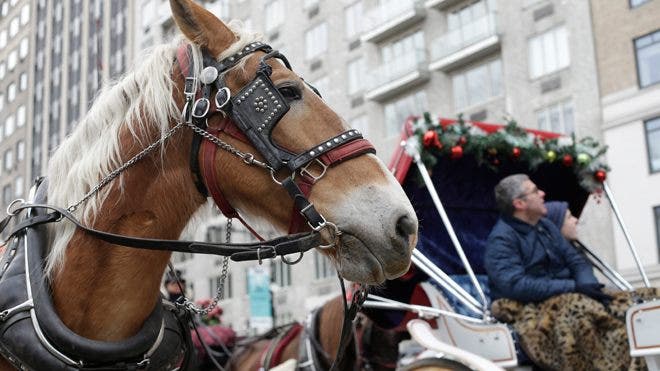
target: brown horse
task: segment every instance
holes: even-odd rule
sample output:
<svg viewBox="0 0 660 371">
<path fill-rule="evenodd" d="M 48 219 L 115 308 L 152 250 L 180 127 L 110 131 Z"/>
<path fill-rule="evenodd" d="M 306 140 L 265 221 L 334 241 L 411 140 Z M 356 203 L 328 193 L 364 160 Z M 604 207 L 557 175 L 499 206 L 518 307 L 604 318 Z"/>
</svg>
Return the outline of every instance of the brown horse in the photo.
<svg viewBox="0 0 660 371">
<path fill-rule="evenodd" d="M 237 371 L 256 371 L 267 365 L 271 368 L 288 360 L 293 359 L 297 361 L 297 370 L 328 370 L 334 361 L 338 350 L 344 313 L 342 296 L 339 296 L 328 301 L 308 317 L 304 324 L 295 323 L 278 331 L 251 341 L 237 349 L 229 364 L 229 369 Z M 365 316 L 360 315 L 353 336 L 353 340 L 347 345 L 337 369 L 347 371 L 352 370 L 393 371 L 396 367 L 399 341 L 407 334 L 381 329 Z"/>
<path fill-rule="evenodd" d="M 187 44 L 191 71 L 215 95 L 221 81 L 233 97 L 250 83 L 258 88 L 257 73 L 267 77 L 289 108 L 270 128 L 270 138 L 280 153 L 311 155 L 351 135 L 344 121 L 298 76 L 263 48 L 240 54 L 255 44 L 257 37 L 236 27 L 230 28 L 202 7 L 187 0 L 170 0 L 173 16 L 186 39 L 156 48 L 141 60 L 142 64 L 115 84 L 105 89 L 69 138 L 64 141 L 48 164 L 48 203 L 64 207 L 82 201 L 76 212 L 83 224 L 99 230 L 132 237 L 176 240 L 195 212 L 206 202 L 190 164 L 193 138 L 198 133 L 181 124 L 186 118 L 186 73 L 177 53 L 182 43 Z M 105 242 L 66 221 L 50 224 L 46 270 L 55 311 L 68 331 L 92 341 L 118 343 L 137 334 L 160 300 L 159 284 L 172 252 L 128 248 Z M 376 156 L 362 151 L 340 163 L 335 161 L 319 175 L 309 193 L 309 200 L 323 217 L 337 227 L 334 234 L 326 232 L 323 252 L 331 256 L 343 278 L 362 283 L 378 283 L 406 272 L 417 236 L 417 220 L 411 205 L 398 184 Z M 292 196 L 280 185 L 292 175 L 286 166 L 274 168 L 271 160 L 248 134 L 233 135 L 230 131 L 215 131 L 215 138 L 205 137 L 221 147 L 211 161 L 201 152 L 192 157 L 208 165 L 202 184 L 220 190 L 225 200 L 250 224 L 267 223 L 285 233 L 295 214 Z M 217 63 L 230 56 L 240 60 L 218 76 L 199 76 L 208 56 Z M 222 111 L 223 99 L 216 96 L 216 106 L 205 118 L 209 129 L 237 123 L 226 120 Z M 259 96 L 264 106 L 282 104 Z M 121 165 L 142 153 L 140 158 L 127 166 Z M 152 142 L 153 152 L 143 151 Z M 300 197 L 296 196 L 296 207 L 300 208 Z M 310 162 L 321 163 L 316 156 Z M 116 176 L 103 178 L 114 171 Z M 205 93 L 198 89 L 197 97 Z"/>
</svg>

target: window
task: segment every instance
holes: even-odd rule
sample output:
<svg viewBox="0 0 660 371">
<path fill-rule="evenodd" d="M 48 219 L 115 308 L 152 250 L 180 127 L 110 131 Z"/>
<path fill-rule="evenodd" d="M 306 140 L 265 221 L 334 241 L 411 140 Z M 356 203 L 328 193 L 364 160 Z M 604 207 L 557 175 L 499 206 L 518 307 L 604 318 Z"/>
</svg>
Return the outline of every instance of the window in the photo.
<svg viewBox="0 0 660 371">
<path fill-rule="evenodd" d="M 406 119 L 411 115 L 418 115 L 424 112 L 428 107 L 426 95 L 424 91 L 420 91 L 395 101 L 387 104 L 384 106 L 385 118 L 385 128 L 386 136 L 391 136 L 399 134 Z"/>
<path fill-rule="evenodd" d="M 650 172 L 653 173 L 660 171 L 660 117 L 655 118 L 645 122 L 646 139 L 647 143 L 648 152 L 649 160 Z"/>
<path fill-rule="evenodd" d="M 454 48 L 461 47 L 475 41 L 492 33 L 493 20 L 493 13 L 495 6 L 494 1 L 488 1 L 482 0 L 473 3 L 447 15 L 447 21 L 448 25 L 447 38 L 448 45 Z"/>
<path fill-rule="evenodd" d="M 24 181 L 22 176 L 18 176 L 14 181 L 14 189 L 15 192 L 13 197 L 20 198 L 23 196 Z"/>
<path fill-rule="evenodd" d="M 1 12 L 1 16 L 4 17 L 8 14 L 9 8 L 9 3 L 6 1 L 5 0 L 2 4 Z"/>
<path fill-rule="evenodd" d="M 18 127 L 22 127 L 25 125 L 26 121 L 26 109 L 25 105 L 22 105 L 17 108 L 16 115 L 16 126 Z"/>
<path fill-rule="evenodd" d="M 5 170 L 8 171 L 12 169 L 14 164 L 13 161 L 13 152 L 10 148 L 4 152 L 4 156 L 3 161 Z"/>
<path fill-rule="evenodd" d="M 355 94 L 361 91 L 363 88 L 366 71 L 365 65 L 364 58 L 360 57 L 349 62 L 347 67 L 348 77 L 348 94 L 351 95 Z"/>
<path fill-rule="evenodd" d="M 0 93 L 0 112 L 4 107 L 4 94 Z"/>
<path fill-rule="evenodd" d="M 27 4 L 22 7 L 20 15 L 20 22 L 22 25 L 26 25 L 29 21 L 30 15 L 30 6 L 31 5 Z"/>
<path fill-rule="evenodd" d="M 8 87 L 7 90 L 7 97 L 8 103 L 10 103 L 14 101 L 16 97 L 16 84 L 12 82 Z"/>
<path fill-rule="evenodd" d="M 456 74 L 452 79 L 455 111 L 471 106 L 482 103 L 493 97 L 498 96 L 502 94 L 502 73 L 501 60 L 497 59 L 460 73 Z"/>
<path fill-rule="evenodd" d="M 629 4 L 630 8 L 634 8 L 644 4 L 650 0 L 629 0 Z"/>
<path fill-rule="evenodd" d="M 4 78 L 6 74 L 6 65 L 4 61 L 0 62 L 0 79 L 4 79 Z"/>
<path fill-rule="evenodd" d="M 280 287 L 291 286 L 291 266 L 282 262 L 280 258 L 272 261 L 271 266 L 271 280 Z"/>
<path fill-rule="evenodd" d="M 324 22 L 307 31 L 305 37 L 305 55 L 307 60 L 317 57 L 323 53 L 327 50 L 327 24 Z"/>
<path fill-rule="evenodd" d="M 570 134 L 574 133 L 574 118 L 572 100 L 566 100 L 566 101 L 555 104 L 538 111 L 536 112 L 538 128 L 541 130 L 549 131 L 557 133 Z"/>
<path fill-rule="evenodd" d="M 3 186 L 3 203 L 6 205 L 10 205 L 8 204 L 12 202 L 12 193 L 11 186 L 10 184 Z"/>
<path fill-rule="evenodd" d="M 660 82 L 660 30 L 648 35 L 636 39 L 634 43 L 635 44 L 639 85 L 643 88 L 656 83 Z"/>
<path fill-rule="evenodd" d="M 660 206 L 656 206 L 655 208 L 654 206 L 654 214 L 656 229 L 656 241 L 657 247 L 660 253 Z"/>
<path fill-rule="evenodd" d="M 13 70 L 17 64 L 17 52 L 16 50 L 12 50 L 14 51 L 10 52 L 7 61 L 7 66 L 9 70 L 9 71 L 13 71 Z"/>
<path fill-rule="evenodd" d="M 26 72 L 24 72 L 20 74 L 19 79 L 19 91 L 24 91 L 27 89 L 28 77 Z"/>
<path fill-rule="evenodd" d="M 268 32 L 272 31 L 283 23 L 284 19 L 284 7 L 283 0 L 274 0 L 265 5 L 265 13 L 266 17 L 265 22 L 265 31 Z"/>
<path fill-rule="evenodd" d="M 216 296 L 218 288 L 223 284 L 221 276 L 216 276 L 209 279 L 210 283 L 209 288 L 210 286 L 209 296 L 212 298 Z M 225 280 L 223 290 L 223 299 L 228 299 L 233 297 L 232 286 L 232 277 L 231 273 L 228 273 Z"/>
<path fill-rule="evenodd" d="M 529 58 L 530 78 L 536 78 L 558 70 L 568 66 L 570 62 L 568 43 L 568 37 L 566 28 L 562 26 L 546 32 L 529 40 Z"/>
<path fill-rule="evenodd" d="M 333 264 L 328 257 L 322 254 L 315 249 L 313 253 L 314 255 L 315 275 L 315 279 L 321 279 L 334 276 L 336 271 Z"/>
<path fill-rule="evenodd" d="M 14 36 L 18 33 L 19 29 L 19 18 L 17 17 L 13 19 L 12 20 L 9 27 L 9 36 L 10 38 Z"/>
<path fill-rule="evenodd" d="M 17 163 L 19 163 L 23 161 L 25 157 L 25 141 L 20 139 L 17 143 L 16 150 L 16 159 Z"/>
<path fill-rule="evenodd" d="M 27 38 L 23 38 L 20 43 L 19 46 L 19 57 L 22 61 L 28 54 L 29 48 L 28 40 Z"/>
<path fill-rule="evenodd" d="M 369 128 L 369 124 L 367 115 L 364 114 L 357 117 L 356 117 L 350 121 L 350 126 L 355 129 L 359 130 L 362 134 L 364 138 L 368 136 Z"/>
<path fill-rule="evenodd" d="M 6 47 L 7 43 L 7 31 L 3 29 L 4 30 L 0 31 L 0 49 Z"/>
<path fill-rule="evenodd" d="M 400 61 L 405 60 L 405 57 L 409 55 L 416 55 L 417 51 L 424 50 L 425 45 L 424 40 L 424 36 L 422 31 L 418 31 L 413 33 L 382 47 L 380 51 L 381 53 L 381 60 L 385 63 L 390 63 L 395 64 Z M 394 71 L 401 68 L 394 65 L 391 67 Z"/>
<path fill-rule="evenodd" d="M 347 7 L 345 10 L 345 27 L 346 37 L 350 39 L 359 36 L 362 30 L 363 14 L 363 8 L 362 1 L 360 0 Z"/>
<path fill-rule="evenodd" d="M 10 115 L 6 118 L 5 125 L 5 137 L 8 137 L 13 134 L 15 127 L 15 119 L 14 115 Z"/>
</svg>

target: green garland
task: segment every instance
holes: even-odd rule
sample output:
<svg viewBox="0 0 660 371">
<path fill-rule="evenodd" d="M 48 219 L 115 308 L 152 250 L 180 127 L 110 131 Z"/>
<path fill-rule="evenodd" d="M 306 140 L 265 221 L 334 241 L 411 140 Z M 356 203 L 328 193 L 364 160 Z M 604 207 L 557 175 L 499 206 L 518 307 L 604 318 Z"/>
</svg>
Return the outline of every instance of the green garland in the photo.
<svg viewBox="0 0 660 371">
<path fill-rule="evenodd" d="M 459 158 L 466 154 L 471 154 L 480 166 L 486 166 L 496 171 L 507 161 L 525 163 L 533 170 L 543 163 L 553 163 L 558 162 L 573 169 L 582 187 L 590 192 L 601 191 L 609 168 L 602 160 L 608 146 L 602 146 L 590 136 L 577 140 L 575 136 L 552 139 L 542 138 L 519 127 L 515 121 L 510 120 L 499 130 L 493 133 L 488 133 L 476 126 L 464 121 L 461 114 L 453 125 L 440 125 L 440 120 L 432 120 L 429 113 L 425 113 L 423 118 L 416 118 L 413 124 L 414 137 L 419 144 L 421 158 L 427 167 L 433 167 L 440 157 Z"/>
</svg>

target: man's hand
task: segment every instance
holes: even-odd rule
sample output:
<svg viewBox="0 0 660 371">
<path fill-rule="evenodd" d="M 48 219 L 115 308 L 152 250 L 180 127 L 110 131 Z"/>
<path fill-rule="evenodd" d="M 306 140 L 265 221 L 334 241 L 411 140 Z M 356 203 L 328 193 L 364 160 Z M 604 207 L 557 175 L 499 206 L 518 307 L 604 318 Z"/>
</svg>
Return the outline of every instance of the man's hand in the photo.
<svg viewBox="0 0 660 371">
<path fill-rule="evenodd" d="M 576 292 L 583 294 L 606 305 L 612 300 L 612 296 L 603 293 L 601 289 L 605 286 L 603 284 L 595 283 L 585 283 L 587 284 L 576 283 Z"/>
</svg>

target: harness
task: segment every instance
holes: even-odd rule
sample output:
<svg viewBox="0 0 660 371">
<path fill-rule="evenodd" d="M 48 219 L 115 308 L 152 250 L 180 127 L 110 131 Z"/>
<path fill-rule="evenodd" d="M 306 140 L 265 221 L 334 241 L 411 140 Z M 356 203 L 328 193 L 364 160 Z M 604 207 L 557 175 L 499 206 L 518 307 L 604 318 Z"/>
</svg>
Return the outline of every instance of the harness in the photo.
<svg viewBox="0 0 660 371">
<path fill-rule="evenodd" d="M 185 45 L 179 49 L 177 58 L 182 72 L 186 76 L 184 92 L 186 100 L 182 112 L 182 120 L 166 134 L 106 176 L 80 200 L 67 208 L 46 204 L 45 185 L 39 186 L 39 196 L 32 201 L 16 200 L 8 208 L 8 216 L 0 222 L 0 233 L 7 227 L 12 219 L 26 213 L 7 234 L 12 243 L 0 262 L 0 342 L 0 352 L 18 368 L 105 370 L 144 369 L 166 369 L 175 367 L 178 361 L 186 369 L 192 347 L 188 326 L 190 311 L 196 310 L 191 303 L 158 305 L 137 335 L 121 342 L 105 342 L 86 339 L 75 334 L 62 323 L 54 310 L 49 287 L 41 269 L 48 245 L 45 225 L 67 219 L 88 234 L 111 244 L 143 249 L 222 255 L 237 261 L 270 259 L 279 255 L 285 263 L 294 264 L 311 248 L 329 248 L 335 246 L 341 234 L 337 226 L 325 219 L 308 199 L 311 187 L 325 175 L 327 168 L 365 153 L 375 153 L 373 146 L 356 130 L 347 130 L 300 153 L 295 153 L 273 142 L 271 132 L 289 109 L 289 105 L 270 78 L 273 69 L 265 62 L 273 57 L 281 60 L 287 68 L 291 68 L 285 57 L 265 44 L 256 42 L 220 62 L 204 53 L 204 69 L 198 83 L 189 64 Z M 80 223 L 72 213 L 122 172 L 140 160 L 185 125 L 195 132 L 191 154 L 191 168 L 198 190 L 204 195 L 210 194 L 227 217 L 241 217 L 226 200 L 216 182 L 214 162 L 218 147 L 239 157 L 247 164 L 266 169 L 274 181 L 285 189 L 293 200 L 295 210 L 290 229 L 297 232 L 302 224 L 297 219 L 303 218 L 311 228 L 310 232 L 291 234 L 258 243 L 237 244 L 139 238 L 120 235 L 89 228 Z M 224 80 L 224 73 L 239 63 L 243 57 L 258 51 L 263 52 L 255 78 L 233 96 Z M 353 319 L 366 298 L 366 292 L 363 287 L 354 298 L 350 311 L 346 304 L 339 359 L 348 340 Z M 259 151 L 265 162 L 258 161 L 254 155 L 239 151 L 217 137 L 220 132 L 248 141 Z M 209 128 L 206 123 L 213 114 L 221 114 L 225 117 L 217 127 Z M 275 173 L 283 168 L 293 174 L 278 181 Z M 288 261 L 283 255 L 300 253 L 298 260 Z M 313 167 L 321 168 L 316 174 Z"/>
</svg>

